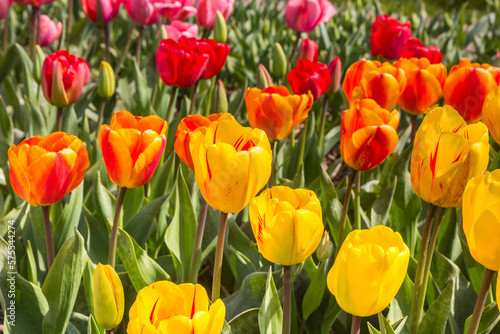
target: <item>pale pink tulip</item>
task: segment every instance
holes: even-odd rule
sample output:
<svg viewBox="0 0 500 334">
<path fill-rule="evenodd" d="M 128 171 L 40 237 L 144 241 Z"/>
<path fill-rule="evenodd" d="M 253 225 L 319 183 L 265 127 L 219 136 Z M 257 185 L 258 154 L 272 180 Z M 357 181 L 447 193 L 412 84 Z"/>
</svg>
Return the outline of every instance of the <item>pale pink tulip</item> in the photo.
<svg viewBox="0 0 500 334">
<path fill-rule="evenodd" d="M 192 16 L 196 15 L 196 9 L 194 6 L 195 0 L 153 0 L 154 5 L 157 12 L 162 16 L 167 17 L 170 21 L 177 20 L 184 20 Z"/>
<path fill-rule="evenodd" d="M 56 23 L 50 19 L 47 15 L 40 15 L 40 38 L 39 45 L 42 47 L 48 46 L 58 39 L 62 32 L 63 26 L 61 22 Z"/>
<path fill-rule="evenodd" d="M 223 16 L 227 20 L 231 13 L 233 9 L 234 4 L 234 0 L 198 0 L 197 7 L 197 20 L 199 25 L 205 28 L 210 29 L 214 29 L 216 15 L 216 11 L 220 11 Z"/>
<path fill-rule="evenodd" d="M 290 28 L 298 32 L 309 32 L 315 29 L 318 24 L 320 23 L 329 21 L 337 12 L 333 5 L 327 0 L 289 0 L 286 8 L 285 21 Z"/>
<path fill-rule="evenodd" d="M 158 15 L 155 9 L 154 0 L 124 0 L 125 7 L 131 19 L 140 25 L 150 25 L 156 23 L 158 19 Z"/>
<path fill-rule="evenodd" d="M 188 37 L 192 37 L 198 39 L 198 26 L 195 24 L 191 24 L 191 23 L 175 20 L 169 25 L 163 25 L 167 32 L 167 36 L 177 42 L 180 37 L 183 36 Z"/>
</svg>

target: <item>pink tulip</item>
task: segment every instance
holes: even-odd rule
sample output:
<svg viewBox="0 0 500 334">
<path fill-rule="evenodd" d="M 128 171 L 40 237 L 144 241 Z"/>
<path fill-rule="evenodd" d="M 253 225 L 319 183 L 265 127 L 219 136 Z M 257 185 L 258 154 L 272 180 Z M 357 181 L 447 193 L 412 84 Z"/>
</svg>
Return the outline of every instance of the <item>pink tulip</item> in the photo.
<svg viewBox="0 0 500 334">
<path fill-rule="evenodd" d="M 131 19 L 140 25 L 151 25 L 157 22 L 158 18 L 158 15 L 155 9 L 154 0 L 123 0 L 126 9 Z"/>
<path fill-rule="evenodd" d="M 308 38 L 304 38 L 301 42 L 301 45 L 296 59 L 297 61 L 304 58 L 308 59 L 313 62 L 317 62 L 319 56 L 318 49 L 318 45 L 312 40 Z"/>
<path fill-rule="evenodd" d="M 152 0 L 153 3 L 158 14 L 167 18 L 171 21 L 176 20 L 184 20 L 192 16 L 196 15 L 196 8 L 193 7 L 195 0 Z"/>
<path fill-rule="evenodd" d="M 56 23 L 50 19 L 47 15 L 40 15 L 40 38 L 39 45 L 42 47 L 48 46 L 58 39 L 62 32 L 63 26 L 61 22 Z"/>
<path fill-rule="evenodd" d="M 333 95 L 334 94 L 339 90 L 341 83 L 341 73 L 342 65 L 341 61 L 339 57 L 335 57 L 332 61 L 328 67 L 330 72 L 331 78 L 331 83 L 329 88 L 327 92 L 328 93 Z"/>
<path fill-rule="evenodd" d="M 111 21 L 118 15 L 120 6 L 123 0 L 80 0 L 80 2 L 84 11 L 91 21 L 99 25 L 107 25 Z M 99 2 L 102 9 L 102 13 L 97 7 Z"/>
<path fill-rule="evenodd" d="M 209 29 L 213 29 L 215 24 L 216 14 L 219 10 L 226 20 L 227 20 L 231 13 L 233 9 L 234 4 L 235 0 L 198 0 L 197 7 L 197 20 L 199 25 L 205 28 Z"/>
<path fill-rule="evenodd" d="M 42 5 L 49 4 L 55 1 L 56 0 L 16 0 L 16 4 L 17 3 L 21 5 L 30 5 L 35 7 L 39 7 Z M 0 2 L 5 2 L 5 0 L 0 0 Z M 11 1 L 10 1 L 11 3 L 13 2 Z M 9 2 L 8 0 L 6 1 Z M 0 6 L 1 8 L 1 4 Z"/>
<path fill-rule="evenodd" d="M 166 29 L 168 38 L 172 39 L 177 42 L 180 37 L 183 36 L 188 37 L 192 37 L 198 39 L 198 26 L 195 24 L 191 24 L 191 23 L 175 20 L 169 25 L 162 25 Z"/>
<path fill-rule="evenodd" d="M 329 21 L 337 12 L 333 5 L 327 0 L 289 0 L 287 4 L 285 18 L 287 25 L 296 32 L 309 32 L 315 29 L 319 23 Z"/>
<path fill-rule="evenodd" d="M 13 2 L 13 0 L 0 0 L 0 20 L 1 20 L 8 15 L 9 10 Z"/>
</svg>

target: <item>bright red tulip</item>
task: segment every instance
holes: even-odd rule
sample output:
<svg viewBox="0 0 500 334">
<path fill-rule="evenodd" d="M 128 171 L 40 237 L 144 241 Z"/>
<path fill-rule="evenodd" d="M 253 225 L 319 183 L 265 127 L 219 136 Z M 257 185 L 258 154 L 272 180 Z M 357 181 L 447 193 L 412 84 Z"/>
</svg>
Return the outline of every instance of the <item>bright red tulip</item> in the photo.
<svg viewBox="0 0 500 334">
<path fill-rule="evenodd" d="M 40 39 L 39 44 L 42 48 L 51 44 L 59 38 L 62 32 L 63 26 L 61 22 L 56 23 L 50 19 L 50 17 L 46 15 L 40 15 Z"/>
<path fill-rule="evenodd" d="M 315 29 L 318 24 L 324 22 L 328 22 L 337 12 L 333 5 L 327 0 L 288 0 L 286 9 L 285 20 L 288 26 L 296 32 L 309 32 Z"/>
<path fill-rule="evenodd" d="M 157 22 L 158 18 L 158 15 L 155 9 L 154 0 L 123 0 L 127 11 L 132 20 L 140 25 L 151 25 Z"/>
<path fill-rule="evenodd" d="M 0 20 L 1 20 L 8 15 L 9 11 L 10 8 L 13 2 L 13 0 L 0 0 Z"/>
<path fill-rule="evenodd" d="M 161 78 L 166 85 L 177 86 L 183 88 L 188 88 L 198 81 L 205 72 L 210 59 L 209 55 L 204 53 L 200 54 L 194 44 L 189 41 L 193 40 L 181 36 L 178 43 L 171 39 L 163 39 L 160 43 L 156 56 L 156 65 Z"/>
<path fill-rule="evenodd" d="M 56 0 L 16 0 L 17 3 L 21 5 L 28 5 L 36 7 L 39 7 L 46 4 L 49 4 L 55 1 Z"/>
<path fill-rule="evenodd" d="M 440 52 L 440 48 L 435 46 L 427 46 L 429 47 L 424 46 L 420 40 L 416 38 L 411 38 L 407 44 L 402 48 L 399 58 L 409 58 L 407 59 L 416 58 L 427 58 L 431 64 L 436 64 L 441 63 L 443 56 Z"/>
<path fill-rule="evenodd" d="M 181 37 L 179 40 L 179 45 L 186 45 L 186 48 L 190 46 L 194 48 L 199 55 L 204 54 L 209 56 L 209 60 L 207 64 L 206 68 L 201 77 L 201 79 L 209 79 L 213 77 L 219 73 L 224 65 L 229 54 L 230 48 L 228 44 L 222 43 L 217 43 L 212 39 L 198 39 Z"/>
<path fill-rule="evenodd" d="M 178 20 L 174 20 L 168 25 L 163 25 L 167 33 L 168 38 L 173 40 L 177 42 L 181 36 L 196 38 L 198 38 L 198 27 L 196 24 L 192 24 L 188 22 L 183 22 Z"/>
<path fill-rule="evenodd" d="M 300 48 L 297 54 L 297 61 L 304 58 L 308 59 L 313 62 L 317 62 L 319 56 L 318 49 L 318 45 L 312 40 L 308 38 L 303 38 L 305 39 L 302 39 Z"/>
<path fill-rule="evenodd" d="M 91 21 L 99 25 L 106 25 L 115 18 L 118 14 L 119 10 L 122 0 L 80 0 L 83 9 L 86 14 Z M 101 9 L 98 9 L 97 5 L 101 5 Z"/>
<path fill-rule="evenodd" d="M 391 60 L 399 58 L 401 51 L 405 45 L 410 39 L 412 34 L 411 31 L 411 25 L 409 21 L 407 21 L 403 24 L 399 23 L 399 21 L 388 15 L 377 16 L 371 26 L 370 49 L 373 56 L 376 57 L 380 55 L 386 59 Z"/>
<path fill-rule="evenodd" d="M 197 7 L 197 20 L 199 25 L 205 28 L 209 29 L 213 29 L 215 24 L 216 12 L 219 10 L 226 20 L 227 20 L 231 13 L 233 9 L 234 4 L 235 0 L 198 0 Z"/>
<path fill-rule="evenodd" d="M 316 101 L 318 99 L 327 91 L 330 86 L 331 79 L 330 72 L 327 65 L 320 63 L 314 63 L 307 59 L 302 59 L 297 62 L 297 66 L 288 73 L 287 79 L 294 94 L 306 94 L 310 91 Z"/>
<path fill-rule="evenodd" d="M 156 11 L 162 16 L 168 18 L 169 21 L 180 20 L 184 20 L 192 16 L 196 15 L 196 8 L 193 7 L 196 0 L 152 0 L 154 4 Z"/>
<path fill-rule="evenodd" d="M 57 107 L 64 107 L 72 104 L 77 101 L 81 94 L 83 87 L 89 78 L 90 74 L 89 66 L 85 60 L 69 53 L 65 50 L 59 50 L 48 56 L 43 63 L 42 70 L 41 84 L 44 95 L 47 101 Z"/>
</svg>

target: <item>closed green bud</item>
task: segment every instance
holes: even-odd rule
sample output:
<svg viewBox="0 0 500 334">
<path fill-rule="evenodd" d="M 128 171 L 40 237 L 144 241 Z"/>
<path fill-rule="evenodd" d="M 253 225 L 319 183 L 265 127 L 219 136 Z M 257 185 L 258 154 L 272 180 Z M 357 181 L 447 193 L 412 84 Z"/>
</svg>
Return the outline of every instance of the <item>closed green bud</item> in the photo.
<svg viewBox="0 0 500 334">
<path fill-rule="evenodd" d="M 120 324 L 124 313 L 124 292 L 122 284 L 115 270 L 110 265 L 103 265 L 99 263 L 95 270 L 94 277 L 94 291 L 93 295 L 94 315 L 97 323 L 107 330 L 111 330 Z"/>
<path fill-rule="evenodd" d="M 228 112 L 228 103 L 226 91 L 223 82 L 219 79 L 215 85 L 211 101 L 211 114 L 226 113 Z"/>
<path fill-rule="evenodd" d="M 33 77 L 38 84 L 42 83 L 41 82 L 41 74 L 43 63 L 46 57 L 46 56 L 42 49 L 39 45 L 36 45 L 36 52 L 34 64 L 33 69 Z"/>
<path fill-rule="evenodd" d="M 286 56 L 280 44 L 279 43 L 275 43 L 273 49 L 272 62 L 271 71 L 274 77 L 277 78 L 281 78 L 286 74 L 288 65 Z"/>
<path fill-rule="evenodd" d="M 227 26 L 226 21 L 224 17 L 220 11 L 216 11 L 216 16 L 214 28 L 214 40 L 218 43 L 225 43 L 227 40 Z"/>
<path fill-rule="evenodd" d="M 316 251 L 316 255 L 319 261 L 324 261 L 328 259 L 330 255 L 331 250 L 331 246 L 332 244 L 330 240 L 329 233 L 325 231 L 321 241 Z"/>
<path fill-rule="evenodd" d="M 99 75 L 99 80 L 98 85 L 97 92 L 100 97 L 105 99 L 110 97 L 114 94 L 116 85 L 115 79 L 115 75 L 113 70 L 109 63 L 102 61 L 101 63 Z"/>
<path fill-rule="evenodd" d="M 258 65 L 257 74 L 257 88 L 261 89 L 262 90 L 268 87 L 273 86 L 274 86 L 273 81 L 269 73 L 265 67 L 264 65 L 260 64 Z"/>
</svg>

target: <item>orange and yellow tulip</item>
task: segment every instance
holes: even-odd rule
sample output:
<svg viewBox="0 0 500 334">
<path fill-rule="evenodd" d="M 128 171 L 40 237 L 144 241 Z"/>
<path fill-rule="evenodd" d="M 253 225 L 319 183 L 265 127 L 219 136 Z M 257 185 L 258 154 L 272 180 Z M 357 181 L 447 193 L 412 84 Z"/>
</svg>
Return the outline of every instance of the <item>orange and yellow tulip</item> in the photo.
<svg viewBox="0 0 500 334">
<path fill-rule="evenodd" d="M 192 134 L 190 145 L 190 150 L 193 161 L 197 184 L 204 198 L 209 205 L 216 209 L 226 213 L 235 213 L 241 211 L 265 185 L 268 181 L 271 173 L 272 155 L 270 144 L 264 131 L 241 126 L 237 121 L 232 120 L 213 121 L 205 131 L 197 131 Z"/>
<path fill-rule="evenodd" d="M 129 111 L 120 111 L 112 115 L 111 123 L 109 126 L 105 124 L 101 126 L 99 134 L 99 145 L 101 149 L 106 167 L 110 178 L 113 182 L 121 187 L 132 188 L 141 186 L 148 182 L 156 169 L 166 144 L 166 139 L 165 134 L 167 130 L 167 123 L 157 116 L 140 117 L 132 115 Z"/>
<path fill-rule="evenodd" d="M 486 64 L 471 63 L 467 58 L 461 60 L 459 64 L 452 67 L 447 78 L 443 89 L 444 103 L 451 106 L 456 109 L 467 123 L 480 121 L 484 101 L 487 95 L 498 86 L 500 79 L 500 69 Z"/>
<path fill-rule="evenodd" d="M 275 186 L 262 192 L 262 194 L 254 198 L 249 207 L 249 213 L 252 230 L 256 239 L 259 252 L 269 261 L 287 266 L 295 265 L 304 261 L 316 250 L 322 238 L 324 227 L 322 220 L 321 205 L 314 192 L 304 189 L 293 189 L 283 186 Z"/>
<path fill-rule="evenodd" d="M 488 94 L 485 100 L 483 105 L 482 116 L 482 120 L 488 128 L 489 131 L 496 143 L 500 144 L 500 86 Z"/>
<path fill-rule="evenodd" d="M 174 149 L 179 157 L 190 169 L 194 171 L 194 166 L 189 147 L 192 135 L 194 131 L 199 130 L 205 132 L 207 127 L 214 121 L 217 121 L 231 119 L 235 119 L 230 113 L 220 113 L 218 114 L 211 114 L 206 117 L 198 114 L 188 116 L 182 119 L 179 124 L 177 130 L 175 137 Z"/>
<path fill-rule="evenodd" d="M 393 151 L 398 141 L 397 129 L 399 125 L 400 117 L 399 113 L 395 109 L 391 112 L 379 106 L 374 100 L 368 99 L 352 101 L 350 109 L 344 111 L 341 117 L 341 133 L 340 142 L 341 154 L 346 164 L 359 171 L 365 171 L 376 167 L 382 163 Z"/>
<path fill-rule="evenodd" d="M 84 143 L 76 137 L 62 132 L 55 132 L 45 137 L 37 136 L 24 140 L 18 145 L 12 145 L 8 151 L 8 158 L 10 166 L 9 177 L 13 190 L 23 199 L 33 206 L 46 206 L 56 203 L 73 190 L 83 181 L 85 171 L 89 166 L 88 152 Z"/>
<path fill-rule="evenodd" d="M 177 285 L 169 281 L 158 281 L 147 287 L 140 290 L 129 312 L 129 321 L 127 329 L 127 334 L 210 334 L 221 333 L 224 324 L 224 320 L 226 311 L 224 303 L 219 298 L 209 306 L 209 301 L 207 293 L 204 287 L 198 284 L 183 284 Z"/>
<path fill-rule="evenodd" d="M 443 93 L 443 88 L 447 74 L 446 67 L 442 64 L 431 64 L 427 58 L 413 58 L 411 59 L 401 59 L 396 62 L 394 66 L 404 71 L 407 82 L 406 87 L 402 94 L 399 98 L 397 103 L 404 111 L 412 115 L 424 114 L 430 110 L 437 102 L 441 97 Z"/>
<path fill-rule="evenodd" d="M 343 88 L 350 104 L 359 99 L 374 99 L 383 109 L 393 109 L 398 99 L 405 89 L 407 81 L 403 70 L 399 69 L 387 62 L 383 63 L 376 61 L 371 61 L 363 59 L 359 62 L 352 64 L 347 71 L 343 84 Z"/>
<path fill-rule="evenodd" d="M 462 196 L 469 179 L 485 172 L 489 159 L 489 139 L 487 126 L 480 122 L 468 125 L 452 106 L 436 107 L 425 116 L 416 134 L 411 160 L 411 180 L 413 189 L 420 198 L 427 202 L 440 207 L 458 207 L 462 205 Z"/>
<path fill-rule="evenodd" d="M 308 113 L 314 101 L 314 99 L 311 93 L 300 95 L 299 94 L 291 95 L 287 88 L 283 86 L 274 86 L 261 90 L 257 88 L 251 88 L 246 91 L 245 97 L 245 101 L 248 113 L 248 119 L 251 127 L 260 129 L 265 131 L 270 141 L 281 140 L 287 137 L 295 126 L 301 123 L 308 117 Z"/>
</svg>

